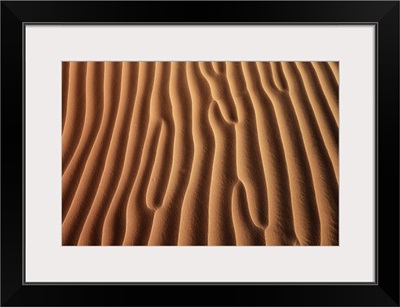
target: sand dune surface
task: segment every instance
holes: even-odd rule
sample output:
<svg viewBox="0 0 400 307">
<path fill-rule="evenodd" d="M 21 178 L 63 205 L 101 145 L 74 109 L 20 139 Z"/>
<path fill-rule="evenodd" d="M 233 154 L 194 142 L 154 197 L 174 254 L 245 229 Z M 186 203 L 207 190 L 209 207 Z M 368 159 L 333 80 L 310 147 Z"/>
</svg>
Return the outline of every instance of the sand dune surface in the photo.
<svg viewBox="0 0 400 307">
<path fill-rule="evenodd" d="M 339 147 L 339 63 L 335 62 L 62 62 L 62 245 L 127 245 L 188 246 L 197 245 L 220 246 L 232 245 L 249 246 L 316 245 L 339 246 Z"/>
</svg>

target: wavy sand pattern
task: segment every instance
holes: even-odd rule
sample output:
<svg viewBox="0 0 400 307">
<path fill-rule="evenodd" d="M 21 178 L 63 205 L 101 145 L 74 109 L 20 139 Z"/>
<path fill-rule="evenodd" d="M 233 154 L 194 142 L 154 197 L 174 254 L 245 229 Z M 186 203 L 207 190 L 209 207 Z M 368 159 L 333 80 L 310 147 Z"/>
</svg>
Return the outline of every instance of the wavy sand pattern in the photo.
<svg viewBox="0 0 400 307">
<path fill-rule="evenodd" d="M 337 62 L 62 62 L 62 245 L 320 245 L 333 246 L 339 244 L 338 225 L 338 194 L 339 166 L 338 143 L 339 106 L 338 101 L 339 66 Z"/>
</svg>

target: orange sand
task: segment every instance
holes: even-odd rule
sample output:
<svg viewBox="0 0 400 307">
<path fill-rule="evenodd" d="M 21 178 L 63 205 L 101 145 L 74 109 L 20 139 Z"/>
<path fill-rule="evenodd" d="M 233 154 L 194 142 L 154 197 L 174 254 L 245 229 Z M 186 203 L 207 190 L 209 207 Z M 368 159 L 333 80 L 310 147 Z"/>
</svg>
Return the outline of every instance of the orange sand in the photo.
<svg viewBox="0 0 400 307">
<path fill-rule="evenodd" d="M 337 62 L 89 62 L 62 62 L 62 245 L 338 245 L 338 183 L 339 177 L 338 134 L 339 114 L 338 95 L 339 67 Z"/>
</svg>

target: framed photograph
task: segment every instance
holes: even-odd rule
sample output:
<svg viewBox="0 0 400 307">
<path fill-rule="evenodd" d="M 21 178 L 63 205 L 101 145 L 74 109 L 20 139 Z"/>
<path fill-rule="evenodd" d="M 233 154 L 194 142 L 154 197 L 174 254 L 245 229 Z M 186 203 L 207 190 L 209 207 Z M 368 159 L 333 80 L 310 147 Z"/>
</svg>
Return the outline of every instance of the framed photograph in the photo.
<svg viewBox="0 0 400 307">
<path fill-rule="evenodd" d="M 399 1 L 353 1 L 162 2 L 108 1 L 35 2 L 1 1 L 1 123 L 2 130 L 1 197 L 1 306 L 249 305 L 298 306 L 399 306 Z"/>
</svg>

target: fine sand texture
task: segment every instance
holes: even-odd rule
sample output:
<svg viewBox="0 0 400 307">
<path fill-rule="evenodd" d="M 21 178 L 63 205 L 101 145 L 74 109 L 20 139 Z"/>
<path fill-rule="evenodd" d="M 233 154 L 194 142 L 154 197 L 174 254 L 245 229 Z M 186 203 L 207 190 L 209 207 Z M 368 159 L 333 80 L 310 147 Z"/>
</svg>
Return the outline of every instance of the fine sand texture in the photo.
<svg viewBox="0 0 400 307">
<path fill-rule="evenodd" d="M 264 245 L 271 246 L 294 245 L 314 245 L 339 246 L 339 220 L 338 201 L 339 159 L 338 148 L 339 106 L 338 102 L 339 68 L 338 62 L 62 62 L 62 245 L 207 245 L 212 246 L 235 245 Z"/>
</svg>

